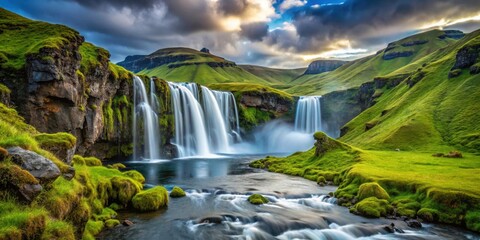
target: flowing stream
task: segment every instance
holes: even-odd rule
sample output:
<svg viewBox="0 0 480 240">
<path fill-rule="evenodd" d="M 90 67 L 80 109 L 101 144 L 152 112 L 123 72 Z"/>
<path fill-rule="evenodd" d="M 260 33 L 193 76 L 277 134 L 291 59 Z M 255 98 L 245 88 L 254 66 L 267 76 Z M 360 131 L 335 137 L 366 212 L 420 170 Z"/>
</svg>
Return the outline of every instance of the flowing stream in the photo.
<svg viewBox="0 0 480 240">
<path fill-rule="evenodd" d="M 102 233 L 99 237 L 103 239 L 478 239 L 480 235 L 458 228 L 444 225 L 426 224 L 420 229 L 409 228 L 403 221 L 386 219 L 369 219 L 350 214 L 347 208 L 336 206 L 335 199 L 326 196 L 336 188 L 332 186 L 320 187 L 313 182 L 302 178 L 267 172 L 248 167 L 248 162 L 263 156 L 236 156 L 211 159 L 193 158 L 154 163 L 125 163 L 129 168 L 139 170 L 146 178 L 147 186 L 164 185 L 170 190 L 175 184 L 187 190 L 187 197 L 170 200 L 168 209 L 147 213 L 119 212 L 119 218 L 132 220 L 135 225 L 128 227 L 120 226 Z M 259 206 L 252 205 L 246 200 L 251 193 L 262 193 L 269 199 L 270 203 Z M 402 229 L 406 233 L 390 233 L 383 228 L 393 222 L 397 228 Z"/>
</svg>

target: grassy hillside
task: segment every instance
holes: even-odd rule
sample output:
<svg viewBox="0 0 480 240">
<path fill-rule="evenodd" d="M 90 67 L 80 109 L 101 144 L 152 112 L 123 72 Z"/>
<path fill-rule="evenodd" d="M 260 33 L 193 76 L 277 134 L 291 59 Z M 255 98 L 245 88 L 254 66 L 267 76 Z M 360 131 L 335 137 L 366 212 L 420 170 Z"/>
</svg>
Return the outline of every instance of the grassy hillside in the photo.
<svg viewBox="0 0 480 240">
<path fill-rule="evenodd" d="M 79 37 L 79 33 L 72 29 L 62 25 L 56 25 L 38 21 L 33 21 L 8 11 L 2 8 L 0 8 L 0 64 L 2 68 L 8 68 L 17 70 L 23 67 L 25 62 L 26 57 L 30 54 L 38 53 L 39 49 L 44 47 L 53 48 L 57 48 L 64 43 Z"/>
<path fill-rule="evenodd" d="M 455 38 L 442 38 L 444 31 L 438 30 L 434 30 L 423 33 L 417 34 L 389 44 L 387 48 L 380 51 L 375 54 L 349 63 L 331 72 L 309 75 L 304 75 L 291 82 L 292 87 L 285 91 L 297 95 L 319 95 L 334 91 L 347 89 L 360 86 L 363 83 L 373 80 L 374 77 L 388 75 L 393 73 L 397 74 L 404 73 L 414 70 L 427 61 L 426 56 L 439 49 L 457 41 Z M 383 55 L 394 53 L 404 53 L 409 51 L 413 55 L 385 60 Z M 418 43 L 415 45 L 410 45 L 414 43 Z"/>
<path fill-rule="evenodd" d="M 472 33 L 455 43 L 428 56 L 428 63 L 418 68 L 413 74 L 397 87 L 384 91 L 376 104 L 362 113 L 346 125 L 347 133 L 341 140 L 363 148 L 382 149 L 429 150 L 433 151 L 437 149 L 441 151 L 451 146 L 466 150 L 480 152 L 480 106 L 477 102 L 480 97 L 480 74 L 470 74 L 468 69 L 462 70 L 460 76 L 453 78 L 449 78 L 450 69 L 454 66 L 457 52 L 462 49 L 480 45 L 480 30 Z M 369 130 L 364 127 L 367 122 L 375 126 Z M 418 82 L 412 87 L 407 83 Z"/>
<path fill-rule="evenodd" d="M 273 84 L 284 84 L 288 83 L 292 81 L 296 78 L 300 76 L 305 72 L 306 68 L 288 69 L 278 69 L 252 65 L 240 65 L 241 68 L 263 79 L 264 79 Z"/>
<path fill-rule="evenodd" d="M 305 152 L 299 152 L 285 158 L 268 157 L 254 162 L 250 166 L 269 169 L 271 171 L 304 177 L 311 180 L 316 180 L 321 185 L 330 182 L 340 186 L 335 193 L 341 204 L 350 208 L 351 212 L 370 217 L 378 217 L 396 214 L 396 216 L 418 217 L 428 222 L 440 222 L 460 225 L 475 231 L 480 231 L 480 163 L 480 106 L 477 102 L 480 98 L 480 75 L 478 71 L 480 64 L 480 29 L 412 63 L 387 74 L 386 78 L 394 81 L 393 75 L 407 71 L 411 75 L 394 88 L 385 88 L 375 90 L 376 103 L 345 125 L 346 134 L 340 138 L 340 143 L 319 133 L 315 134 L 317 141 L 314 148 Z M 457 69 L 453 66 L 462 65 L 457 58 L 463 63 L 463 69 Z M 318 154 L 319 149 L 326 151 Z M 370 66 L 373 70 L 379 66 Z M 333 142 L 337 147 L 331 148 Z"/>
<path fill-rule="evenodd" d="M 168 81 L 179 82 L 195 82 L 203 85 L 207 85 L 213 83 L 229 83 L 233 82 L 254 83 L 267 85 L 270 83 L 250 73 L 237 66 L 233 67 L 211 67 L 207 63 L 188 65 L 171 68 L 165 65 L 151 69 L 143 70 L 137 73 L 149 76 L 156 76 Z"/>
<path fill-rule="evenodd" d="M 214 83 L 243 82 L 247 83 L 270 84 L 269 81 L 253 74 L 236 65 L 235 63 L 209 53 L 201 52 L 193 49 L 185 48 L 168 48 L 161 49 L 147 56 L 139 56 L 139 58 L 134 60 L 127 59 L 119 64 L 133 71 L 138 70 L 137 73 L 149 76 L 156 76 L 163 79 L 176 82 L 195 82 L 204 85 Z"/>
</svg>

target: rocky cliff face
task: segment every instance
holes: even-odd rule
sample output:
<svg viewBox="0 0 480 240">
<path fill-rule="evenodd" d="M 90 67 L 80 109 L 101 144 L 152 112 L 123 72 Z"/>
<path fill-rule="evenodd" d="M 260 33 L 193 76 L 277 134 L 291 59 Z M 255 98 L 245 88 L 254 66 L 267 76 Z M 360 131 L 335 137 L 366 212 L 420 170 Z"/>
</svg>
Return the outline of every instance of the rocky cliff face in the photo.
<svg viewBox="0 0 480 240">
<path fill-rule="evenodd" d="M 3 77 L 0 81 L 16 94 L 11 94 L 10 104 L 16 107 L 19 113 L 24 117 L 26 121 L 40 131 L 48 133 L 61 132 L 70 132 L 77 138 L 77 153 L 96 156 L 102 158 L 129 154 L 127 147 L 131 141 L 131 127 L 123 124 L 122 119 L 109 116 L 107 107 L 114 99 L 124 96 L 130 103 L 132 98 L 131 76 L 128 72 L 110 64 L 108 52 L 85 42 L 82 36 L 76 35 L 66 41 L 58 48 L 43 47 L 38 52 L 27 56 L 24 68 L 17 71 L 13 71 L 9 69 L 1 69 Z M 83 59 L 91 56 L 82 56 L 81 51 L 82 47 L 92 51 L 95 55 L 92 63 Z M 110 117 L 111 125 L 115 127 L 115 132 L 105 126 Z M 127 113 L 131 114 L 131 107 L 126 104 L 125 109 Z M 118 148 L 124 151 L 114 151 Z"/>
<path fill-rule="evenodd" d="M 332 71 L 347 63 L 347 61 L 329 60 L 318 60 L 309 64 L 308 68 L 307 69 L 304 74 L 317 74 L 325 72 Z"/>
</svg>

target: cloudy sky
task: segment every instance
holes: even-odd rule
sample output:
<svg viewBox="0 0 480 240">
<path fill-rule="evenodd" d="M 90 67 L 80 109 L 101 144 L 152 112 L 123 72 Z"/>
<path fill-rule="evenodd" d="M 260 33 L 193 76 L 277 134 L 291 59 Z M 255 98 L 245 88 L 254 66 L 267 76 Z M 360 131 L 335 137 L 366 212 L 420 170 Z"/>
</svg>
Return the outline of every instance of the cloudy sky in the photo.
<svg viewBox="0 0 480 240">
<path fill-rule="evenodd" d="M 199 49 L 206 46 L 213 53 L 241 64 L 254 64 L 282 68 L 305 67 L 311 60 L 320 58 L 341 59 L 356 59 L 373 53 L 385 47 L 387 43 L 412 34 L 434 28 L 457 29 L 469 32 L 480 28 L 480 0 L 304 0 L 41 0 L 1 0 L 0 6 L 30 18 L 68 25 L 78 30 L 88 41 L 110 50 L 114 63 L 123 60 L 127 55 L 148 54 L 160 48 L 181 46 Z"/>
</svg>

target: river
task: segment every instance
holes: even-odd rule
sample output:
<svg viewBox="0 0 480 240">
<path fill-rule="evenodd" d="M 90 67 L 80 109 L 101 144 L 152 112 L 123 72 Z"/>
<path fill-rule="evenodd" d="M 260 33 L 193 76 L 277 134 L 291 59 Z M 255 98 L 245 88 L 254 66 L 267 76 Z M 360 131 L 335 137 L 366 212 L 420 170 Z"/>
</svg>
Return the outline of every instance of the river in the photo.
<svg viewBox="0 0 480 240">
<path fill-rule="evenodd" d="M 134 222 L 133 226 L 127 227 L 120 225 L 113 229 L 105 231 L 98 237 L 102 239 L 242 239 L 480 239 L 479 235 L 463 229 L 439 224 L 424 224 L 421 229 L 409 228 L 403 221 L 387 219 L 370 219 L 350 214 L 348 209 L 334 204 L 335 198 L 328 198 L 328 193 L 336 190 L 334 186 L 320 187 L 314 182 L 302 178 L 267 172 L 263 170 L 250 168 L 247 163 L 264 156 L 247 156 L 238 155 L 206 159 L 193 158 L 153 162 L 126 162 L 126 167 L 140 171 L 146 177 L 146 186 L 163 185 L 169 190 L 175 185 L 186 189 L 187 197 L 170 200 L 168 209 L 147 213 L 136 213 L 128 211 L 119 211 L 119 219 L 128 219 Z M 261 193 L 269 199 L 270 203 L 258 206 L 250 204 L 247 199 L 251 193 Z M 389 233 L 384 227 L 394 222 L 396 228 L 402 229 L 405 233 Z"/>
</svg>

